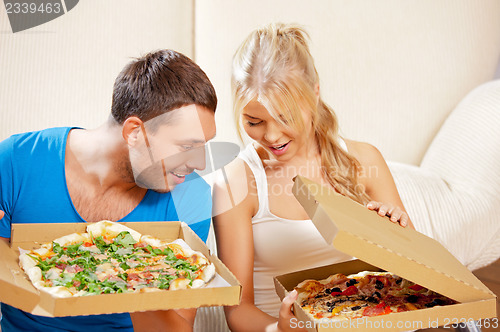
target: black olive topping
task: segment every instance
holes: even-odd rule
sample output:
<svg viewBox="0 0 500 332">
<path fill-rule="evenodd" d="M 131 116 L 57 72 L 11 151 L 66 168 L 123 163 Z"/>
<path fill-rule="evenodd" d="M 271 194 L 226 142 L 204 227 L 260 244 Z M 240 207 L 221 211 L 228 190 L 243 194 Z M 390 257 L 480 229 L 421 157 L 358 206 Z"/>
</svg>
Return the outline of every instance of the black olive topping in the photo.
<svg viewBox="0 0 500 332">
<path fill-rule="evenodd" d="M 406 300 L 407 302 L 412 303 L 416 303 L 418 300 L 418 296 L 414 295 L 411 295 L 407 297 Z"/>
<path fill-rule="evenodd" d="M 384 288 L 384 286 L 383 282 L 379 281 L 381 280 L 376 280 L 375 287 L 376 288 L 380 290 Z"/>
<path fill-rule="evenodd" d="M 355 279 L 350 279 L 347 283 L 346 281 L 346 286 L 349 287 L 354 285 L 358 283 L 359 282 Z"/>
<path fill-rule="evenodd" d="M 355 306 L 350 309 L 353 311 L 355 311 L 361 309 L 361 306 Z"/>
<path fill-rule="evenodd" d="M 367 296 L 366 301 L 373 303 L 378 303 L 379 301 L 375 298 L 372 296 L 369 297 L 368 298 Z"/>
<path fill-rule="evenodd" d="M 337 292 L 341 292 L 341 289 L 337 287 L 336 287 L 329 289 L 330 292 L 328 293 Z"/>
<path fill-rule="evenodd" d="M 437 298 L 433 300 L 433 304 L 434 303 L 437 305 L 445 305 L 445 301 L 444 301 L 441 299 Z"/>
<path fill-rule="evenodd" d="M 377 291 L 375 292 L 374 292 L 372 296 L 374 297 L 377 296 L 379 298 L 381 298 L 381 294 Z"/>
</svg>

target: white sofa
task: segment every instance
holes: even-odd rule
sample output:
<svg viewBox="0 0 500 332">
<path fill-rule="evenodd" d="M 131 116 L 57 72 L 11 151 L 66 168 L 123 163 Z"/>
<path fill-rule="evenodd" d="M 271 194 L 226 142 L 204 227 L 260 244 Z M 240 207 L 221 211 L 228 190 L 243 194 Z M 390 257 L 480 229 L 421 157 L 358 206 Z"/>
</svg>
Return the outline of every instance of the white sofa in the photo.
<svg viewBox="0 0 500 332">
<path fill-rule="evenodd" d="M 377 1 L 355 0 L 273 0 L 236 1 L 226 0 L 158 0 L 145 3 L 131 0 L 85 0 L 61 18 L 25 32 L 11 34 L 5 12 L 0 10 L 0 29 L 4 32 L 0 41 L 0 140 L 13 133 L 60 125 L 95 126 L 106 120 L 110 106 L 113 81 L 120 69 L 130 58 L 155 49 L 174 48 L 195 59 L 211 78 L 219 97 L 217 116 L 218 134 L 216 140 L 238 142 L 231 109 L 230 82 L 231 58 L 236 48 L 249 32 L 258 26 L 277 21 L 303 24 L 310 34 L 312 51 L 320 76 L 322 97 L 336 110 L 344 137 L 370 142 L 378 147 L 388 161 L 404 203 L 418 230 L 437 239 L 470 269 L 476 269 L 495 261 L 500 255 L 500 130 L 500 81 L 491 81 L 500 76 L 496 71 L 500 55 L 500 0 L 381 0 Z M 203 309 L 196 326 L 204 331 L 221 331 L 224 325 L 219 309 Z"/>
</svg>

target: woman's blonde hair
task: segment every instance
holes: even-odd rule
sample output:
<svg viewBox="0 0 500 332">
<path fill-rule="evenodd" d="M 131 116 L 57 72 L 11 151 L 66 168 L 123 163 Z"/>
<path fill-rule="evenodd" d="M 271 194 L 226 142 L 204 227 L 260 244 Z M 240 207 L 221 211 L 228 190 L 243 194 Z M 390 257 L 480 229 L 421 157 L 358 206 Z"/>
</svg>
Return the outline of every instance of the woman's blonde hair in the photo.
<svg viewBox="0 0 500 332">
<path fill-rule="evenodd" d="M 308 35 L 300 26 L 277 23 L 268 25 L 252 32 L 239 48 L 233 59 L 232 84 L 236 124 L 241 139 L 242 133 L 240 121 L 242 109 L 252 100 L 256 100 L 264 106 L 275 120 L 285 126 L 300 132 L 305 128 L 302 116 L 302 109 L 311 110 L 312 126 L 321 158 L 322 175 L 336 191 L 362 204 L 368 202 L 369 198 L 358 181 L 358 175 L 360 168 L 359 162 L 339 146 L 338 122 L 334 111 L 316 95 L 315 89 L 319 82 L 319 78 L 308 45 Z"/>
</svg>

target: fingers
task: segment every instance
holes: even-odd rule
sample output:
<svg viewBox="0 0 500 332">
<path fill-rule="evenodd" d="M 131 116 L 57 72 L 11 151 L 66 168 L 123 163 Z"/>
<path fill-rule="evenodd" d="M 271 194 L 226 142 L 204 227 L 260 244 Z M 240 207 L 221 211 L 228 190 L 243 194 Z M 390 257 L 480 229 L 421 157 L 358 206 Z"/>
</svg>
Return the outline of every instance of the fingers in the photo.
<svg viewBox="0 0 500 332">
<path fill-rule="evenodd" d="M 393 209 L 393 206 L 389 204 L 385 204 L 381 202 L 374 201 L 370 201 L 367 205 L 367 208 L 371 210 L 378 211 L 378 213 L 380 216 L 384 216 L 390 211 Z"/>
<path fill-rule="evenodd" d="M 0 218 L 1 220 L 4 216 L 4 211 L 1 211 L 0 209 Z"/>
<path fill-rule="evenodd" d="M 382 204 L 383 203 L 375 201 L 371 201 L 367 203 L 367 208 L 371 210 L 378 210 Z"/>
<path fill-rule="evenodd" d="M 298 331 L 292 328 L 291 323 L 293 318 L 295 317 L 292 311 L 292 306 L 297 298 L 298 294 L 296 290 L 291 291 L 282 301 L 280 308 L 278 322 L 277 326 L 278 330 L 283 332 L 288 331 Z"/>
<path fill-rule="evenodd" d="M 294 290 L 288 294 L 283 300 L 280 309 L 279 316 L 285 318 L 290 318 L 294 317 L 292 310 L 292 306 L 295 301 L 297 298 L 298 294 L 296 290 Z"/>
<path fill-rule="evenodd" d="M 407 213 L 403 212 L 403 213 L 400 219 L 400 225 L 404 227 L 405 227 L 409 225 L 409 217 Z"/>
<path fill-rule="evenodd" d="M 390 215 L 390 220 L 395 223 L 396 222 L 398 222 L 398 219 L 399 221 L 403 213 L 403 211 L 399 208 L 397 207 L 393 209 L 389 215 Z"/>
<path fill-rule="evenodd" d="M 388 216 L 391 222 L 395 223 L 399 223 L 402 227 L 406 227 L 409 223 L 409 218 L 406 212 L 404 212 L 401 208 L 394 206 L 390 204 L 385 204 L 381 202 L 371 201 L 367 204 L 367 208 L 371 210 L 377 211 L 378 215 L 383 217 L 384 216 Z"/>
</svg>

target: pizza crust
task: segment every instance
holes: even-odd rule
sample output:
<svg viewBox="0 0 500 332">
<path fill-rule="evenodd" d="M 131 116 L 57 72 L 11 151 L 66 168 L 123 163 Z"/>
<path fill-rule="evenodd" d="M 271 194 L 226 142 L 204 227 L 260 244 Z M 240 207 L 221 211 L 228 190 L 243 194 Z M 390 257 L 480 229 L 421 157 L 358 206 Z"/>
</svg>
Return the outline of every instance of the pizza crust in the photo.
<svg viewBox="0 0 500 332">
<path fill-rule="evenodd" d="M 62 246 L 72 245 L 73 244 L 81 242 L 86 242 L 91 240 L 89 234 L 85 233 L 74 233 L 59 238 L 52 241 Z M 52 249 L 52 244 L 47 244 L 51 246 L 47 249 Z"/>
<path fill-rule="evenodd" d="M 94 223 L 90 223 L 87 227 L 87 232 L 94 238 L 101 236 L 115 238 L 120 232 L 126 231 L 130 233 L 133 238 L 136 242 L 140 242 L 141 238 L 141 234 L 138 232 L 126 226 L 108 220 L 105 220 Z"/>
<path fill-rule="evenodd" d="M 210 264 L 206 266 L 201 275 L 201 279 L 206 283 L 210 282 L 215 276 L 216 272 L 215 267 L 212 262 Z M 200 287 L 202 286 L 197 286 Z"/>
</svg>

